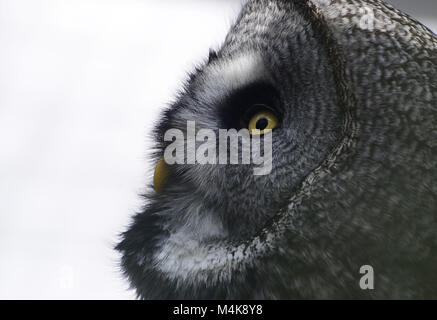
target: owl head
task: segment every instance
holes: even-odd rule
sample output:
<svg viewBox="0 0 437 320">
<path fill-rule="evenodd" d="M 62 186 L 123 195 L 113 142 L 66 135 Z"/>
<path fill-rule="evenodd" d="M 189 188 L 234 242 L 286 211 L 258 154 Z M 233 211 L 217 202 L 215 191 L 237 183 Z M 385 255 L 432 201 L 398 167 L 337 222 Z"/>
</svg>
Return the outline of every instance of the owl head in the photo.
<svg viewBox="0 0 437 320">
<path fill-rule="evenodd" d="M 359 249 L 369 236 L 369 230 L 375 230 L 376 211 L 371 212 L 369 220 L 354 215 L 370 209 L 358 201 L 365 189 L 378 188 L 376 174 L 380 167 L 363 154 L 368 146 L 376 145 L 367 131 L 372 129 L 374 116 L 370 108 L 360 124 L 357 108 L 363 95 L 376 103 L 388 102 L 387 87 L 376 91 L 370 84 L 375 73 L 360 59 L 361 49 L 369 48 L 368 57 L 377 56 L 378 52 L 368 40 L 375 32 L 360 24 L 364 21 L 354 16 L 355 12 L 341 10 L 349 7 L 347 1 L 251 0 L 244 7 L 219 50 L 210 52 L 208 59 L 192 73 L 174 103 L 164 112 L 154 131 L 156 146 L 154 157 L 156 167 L 154 183 L 145 195 L 146 204 L 142 212 L 138 213 L 117 248 L 123 254 L 122 267 L 140 298 L 230 298 L 331 297 L 355 281 L 352 275 L 361 263 L 372 262 L 372 252 L 354 255 L 358 258 L 348 261 L 348 254 Z M 262 174 L 253 174 L 260 166 L 251 155 L 249 161 L 244 162 L 245 151 L 254 149 L 254 142 L 258 143 L 263 158 L 269 160 L 269 169 Z M 353 1 L 349 8 L 367 6 L 377 13 L 393 15 L 394 10 L 378 1 Z M 384 144 L 385 131 L 375 127 L 373 138 Z M 242 132 L 247 129 L 250 134 L 220 139 L 227 132 Z M 203 151 L 204 140 L 198 136 L 206 136 L 211 148 Z M 195 157 L 199 154 L 210 160 L 203 164 Z M 344 273 L 338 282 L 333 281 L 343 267 Z M 179 155 L 179 161 L 168 161 L 169 156 Z M 368 80 L 356 78 L 368 71 Z M 351 54 L 360 68 L 354 70 Z M 347 16 L 351 23 L 343 24 Z M 361 129 L 369 135 L 360 135 Z"/>
</svg>

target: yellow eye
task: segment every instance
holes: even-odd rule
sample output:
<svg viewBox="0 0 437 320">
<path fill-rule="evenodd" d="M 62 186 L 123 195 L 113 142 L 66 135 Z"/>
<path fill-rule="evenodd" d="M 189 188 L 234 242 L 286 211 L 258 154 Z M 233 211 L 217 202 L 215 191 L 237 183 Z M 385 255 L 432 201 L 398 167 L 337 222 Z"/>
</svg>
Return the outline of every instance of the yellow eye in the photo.
<svg viewBox="0 0 437 320">
<path fill-rule="evenodd" d="M 260 135 L 264 134 L 265 130 L 271 129 L 269 130 L 271 130 L 277 127 L 278 123 L 278 119 L 277 118 L 272 112 L 268 111 L 262 111 L 258 112 L 250 119 L 248 127 L 250 134 L 254 135 L 255 134 L 260 134 Z M 254 131 L 252 130 L 260 130 L 258 131 Z"/>
</svg>

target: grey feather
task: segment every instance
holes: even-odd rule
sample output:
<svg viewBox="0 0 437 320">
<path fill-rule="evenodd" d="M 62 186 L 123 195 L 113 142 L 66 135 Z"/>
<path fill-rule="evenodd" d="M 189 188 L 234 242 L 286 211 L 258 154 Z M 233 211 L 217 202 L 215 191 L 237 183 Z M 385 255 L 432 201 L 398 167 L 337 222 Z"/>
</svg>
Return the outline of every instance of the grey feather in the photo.
<svg viewBox="0 0 437 320">
<path fill-rule="evenodd" d="M 220 50 L 192 75 L 177 100 L 164 114 L 156 130 L 156 162 L 166 147 L 162 136 L 167 128 L 185 129 L 186 121 L 194 119 L 200 128 L 222 128 L 224 114 L 235 112 L 235 106 L 224 106 L 224 101 L 244 88 L 261 82 L 275 89 L 275 102 L 279 108 L 281 126 L 273 131 L 273 169 L 270 175 L 254 176 L 250 165 L 177 165 L 172 168 L 171 180 L 161 196 L 149 191 L 144 210 L 136 215 L 117 248 L 122 254 L 122 268 L 140 298 L 260 298 L 264 299 L 315 298 L 437 298 L 437 37 L 417 21 L 380 0 L 250 0 L 244 7 Z M 369 264 L 375 269 L 375 290 L 361 290 L 359 268 Z"/>
</svg>

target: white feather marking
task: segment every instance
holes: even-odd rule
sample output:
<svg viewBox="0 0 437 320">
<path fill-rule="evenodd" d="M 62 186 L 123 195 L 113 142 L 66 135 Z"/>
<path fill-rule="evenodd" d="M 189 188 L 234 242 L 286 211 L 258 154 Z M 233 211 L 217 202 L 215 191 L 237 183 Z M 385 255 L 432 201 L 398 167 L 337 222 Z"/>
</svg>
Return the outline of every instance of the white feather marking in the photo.
<svg viewBox="0 0 437 320">
<path fill-rule="evenodd" d="M 268 81 L 270 77 L 260 54 L 255 52 L 246 52 L 235 57 L 231 57 L 227 59 L 221 59 L 207 66 L 200 80 L 203 82 L 201 88 L 198 93 L 198 96 L 207 104 L 219 101 L 230 93 L 258 81 Z"/>
</svg>

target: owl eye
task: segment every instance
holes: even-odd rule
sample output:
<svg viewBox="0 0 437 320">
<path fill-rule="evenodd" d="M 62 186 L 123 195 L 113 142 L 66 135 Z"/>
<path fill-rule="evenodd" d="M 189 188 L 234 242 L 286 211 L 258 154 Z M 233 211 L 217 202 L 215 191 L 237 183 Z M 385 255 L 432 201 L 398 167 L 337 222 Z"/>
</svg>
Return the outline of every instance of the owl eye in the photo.
<svg viewBox="0 0 437 320">
<path fill-rule="evenodd" d="M 249 131 L 251 135 L 259 134 L 261 135 L 265 133 L 265 130 L 272 130 L 277 127 L 278 123 L 278 119 L 277 118 L 271 111 L 267 110 L 262 110 L 257 112 L 250 118 L 250 120 L 248 126 Z M 259 131 L 254 131 L 254 130 L 258 130 Z"/>
</svg>

